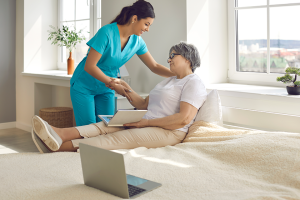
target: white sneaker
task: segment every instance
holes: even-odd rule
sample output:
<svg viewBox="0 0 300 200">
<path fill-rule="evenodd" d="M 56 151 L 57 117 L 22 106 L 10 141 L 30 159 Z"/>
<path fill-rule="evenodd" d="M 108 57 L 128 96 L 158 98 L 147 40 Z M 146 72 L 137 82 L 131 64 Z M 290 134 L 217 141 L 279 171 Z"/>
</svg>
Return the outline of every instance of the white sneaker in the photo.
<svg viewBox="0 0 300 200">
<path fill-rule="evenodd" d="M 40 153 L 51 153 L 40 139 L 36 134 L 33 129 L 32 129 L 31 133 L 33 141 Z"/>
<path fill-rule="evenodd" d="M 36 134 L 44 143 L 44 144 L 48 146 L 48 148 L 52 150 L 53 151 L 57 151 L 60 147 L 62 143 L 62 139 L 59 136 L 51 127 L 48 123 L 39 117 L 40 116 L 35 115 L 32 119 L 32 126 Z"/>
</svg>

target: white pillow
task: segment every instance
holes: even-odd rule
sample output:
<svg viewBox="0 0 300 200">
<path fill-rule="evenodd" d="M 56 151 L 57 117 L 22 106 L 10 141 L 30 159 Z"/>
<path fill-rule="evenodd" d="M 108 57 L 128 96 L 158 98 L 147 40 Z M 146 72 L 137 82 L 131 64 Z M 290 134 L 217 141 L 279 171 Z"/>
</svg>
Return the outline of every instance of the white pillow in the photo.
<svg viewBox="0 0 300 200">
<path fill-rule="evenodd" d="M 213 90 L 209 92 L 209 93 L 206 100 L 200 108 L 196 116 L 195 121 L 205 121 L 211 123 L 213 123 L 220 126 L 223 126 L 222 111 L 221 103 L 220 98 L 218 94 L 217 90 Z"/>
</svg>

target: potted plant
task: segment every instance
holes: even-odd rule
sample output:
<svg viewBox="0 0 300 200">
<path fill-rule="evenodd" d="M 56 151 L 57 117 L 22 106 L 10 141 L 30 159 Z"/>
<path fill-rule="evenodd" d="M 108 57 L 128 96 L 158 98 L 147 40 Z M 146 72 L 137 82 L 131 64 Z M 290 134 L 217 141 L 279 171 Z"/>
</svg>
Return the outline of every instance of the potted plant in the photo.
<svg viewBox="0 0 300 200">
<path fill-rule="evenodd" d="M 82 33 L 83 29 L 82 29 L 77 32 L 76 33 L 76 29 L 74 26 L 74 30 L 70 30 L 70 28 L 66 26 L 63 26 L 62 29 L 56 28 L 55 27 L 50 25 L 51 29 L 52 30 L 48 30 L 49 34 L 48 40 L 52 40 L 52 42 L 51 44 L 57 45 L 61 47 L 64 46 L 69 50 L 69 57 L 67 61 L 67 63 L 68 75 L 69 75 L 73 74 L 74 70 L 74 60 L 72 57 L 72 51 L 78 43 L 80 43 L 86 39 L 84 35 Z"/>
<path fill-rule="evenodd" d="M 277 81 L 279 81 L 285 83 L 293 83 L 293 85 L 287 86 L 286 87 L 288 94 L 295 95 L 300 95 L 300 81 L 297 81 L 297 75 L 299 75 L 300 77 L 300 68 L 291 67 L 287 67 L 285 71 L 286 73 L 285 75 L 281 77 L 277 77 Z M 294 77 L 293 77 L 289 74 L 294 74 Z"/>
</svg>

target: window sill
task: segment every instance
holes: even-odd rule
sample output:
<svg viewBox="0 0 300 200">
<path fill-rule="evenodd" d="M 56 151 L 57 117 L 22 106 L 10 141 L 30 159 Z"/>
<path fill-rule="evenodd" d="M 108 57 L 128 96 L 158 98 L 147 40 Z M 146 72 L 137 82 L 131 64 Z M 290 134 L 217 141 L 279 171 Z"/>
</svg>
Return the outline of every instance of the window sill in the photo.
<svg viewBox="0 0 300 200">
<path fill-rule="evenodd" d="M 223 120 L 224 124 L 233 126 L 244 127 L 252 129 L 274 131 L 299 132 L 300 108 L 299 101 L 300 95 L 288 95 L 285 87 L 277 87 L 250 85 L 246 85 L 230 83 L 222 83 L 218 84 L 211 84 L 206 87 L 208 91 L 213 89 L 217 89 L 221 100 Z"/>
<path fill-rule="evenodd" d="M 292 99 L 300 99 L 300 95 L 289 95 L 287 92 L 285 87 L 275 87 L 267 86 L 247 85 L 243 84 L 225 83 L 222 83 L 218 84 L 211 84 L 206 87 L 209 90 L 215 89 L 219 91 L 219 92 L 234 93 L 241 95 L 260 95 L 261 98 L 266 97 L 275 97 L 283 98 L 281 97 Z"/>
<path fill-rule="evenodd" d="M 67 75 L 67 71 L 61 70 L 50 70 L 46 71 L 30 72 L 22 72 L 23 75 L 28 76 L 44 78 L 56 79 L 63 80 L 70 80 L 72 76 L 73 75 Z"/>
<path fill-rule="evenodd" d="M 220 83 L 218 84 L 211 84 L 206 87 L 209 90 L 215 89 L 219 91 L 219 92 L 234 93 L 242 95 L 245 94 L 251 94 L 268 96 L 273 97 L 282 97 L 294 99 L 300 99 L 300 95 L 288 95 L 285 87 L 274 87 L 266 86 L 248 85 L 244 84 L 224 83 Z M 26 76 L 45 78 L 54 79 L 66 80 L 70 80 L 72 76 L 73 75 L 67 75 L 67 71 L 61 70 L 47 70 L 49 71 L 27 72 L 23 72 L 22 74 Z M 138 93 L 142 96 L 145 97 L 149 94 L 143 93 Z M 126 97 L 119 96 L 119 98 L 124 98 Z"/>
<path fill-rule="evenodd" d="M 67 80 L 69 81 L 71 79 L 72 75 L 67 75 L 67 71 L 61 70 L 50 70 L 46 71 L 30 72 L 23 72 L 22 74 L 25 76 L 36 77 L 41 78 L 56 79 L 63 80 Z M 147 93 L 137 92 L 141 97 L 146 98 L 149 94 Z M 126 99 L 126 98 L 118 94 L 116 94 L 116 97 L 119 99 Z M 57 83 L 56 83 L 52 85 L 57 85 Z M 44 84 L 48 84 L 50 83 L 46 83 Z M 62 85 L 60 86 L 64 86 L 66 85 Z"/>
</svg>

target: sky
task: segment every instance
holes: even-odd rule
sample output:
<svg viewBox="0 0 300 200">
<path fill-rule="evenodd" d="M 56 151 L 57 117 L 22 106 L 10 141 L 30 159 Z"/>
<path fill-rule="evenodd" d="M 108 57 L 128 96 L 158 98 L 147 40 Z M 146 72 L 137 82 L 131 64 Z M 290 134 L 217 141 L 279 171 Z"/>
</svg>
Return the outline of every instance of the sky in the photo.
<svg viewBox="0 0 300 200">
<path fill-rule="evenodd" d="M 267 5 L 267 0 L 237 0 L 238 2 L 239 7 L 242 6 L 254 6 Z M 269 0 L 270 5 L 276 4 L 280 4 L 295 3 L 300 3 L 300 0 Z"/>
<path fill-rule="evenodd" d="M 276 7 L 270 8 L 270 39 L 296 40 L 300 40 L 300 26 L 297 17 L 300 12 L 300 5 L 298 6 Z M 239 40 L 252 39 L 267 39 L 267 8 L 256 8 L 254 9 L 244 9 L 238 11 L 239 27 Z M 255 6 L 260 5 L 259 3 L 266 1 L 264 0 L 251 0 L 253 1 L 245 0 L 239 0 L 239 5 Z M 270 0 L 270 5 L 272 2 L 277 3 L 287 2 L 294 3 L 300 3 L 300 0 Z M 243 2 L 243 4 L 240 3 Z"/>
</svg>

